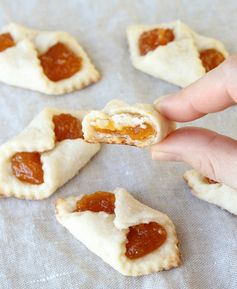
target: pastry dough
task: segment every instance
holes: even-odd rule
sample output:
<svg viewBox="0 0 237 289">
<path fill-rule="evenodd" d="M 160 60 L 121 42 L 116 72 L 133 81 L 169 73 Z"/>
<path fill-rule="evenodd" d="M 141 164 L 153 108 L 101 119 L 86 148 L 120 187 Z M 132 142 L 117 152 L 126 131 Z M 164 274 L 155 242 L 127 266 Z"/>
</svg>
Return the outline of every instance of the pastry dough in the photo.
<svg viewBox="0 0 237 289">
<path fill-rule="evenodd" d="M 82 139 L 67 139 L 59 142 L 55 142 L 54 127 L 52 120 L 53 116 L 64 113 L 68 113 L 81 120 L 85 113 L 81 111 L 69 111 L 47 108 L 42 111 L 20 134 L 11 140 L 0 146 L 0 192 L 3 197 L 13 197 L 27 199 L 43 199 L 48 197 L 54 193 L 57 189 L 71 179 L 100 149 L 100 145 L 87 143 Z M 21 181 L 12 173 L 11 162 L 12 157 L 17 152 L 39 152 L 41 155 L 41 159 L 44 176 L 44 182 L 39 185 L 34 185 Z"/>
<path fill-rule="evenodd" d="M 124 275 L 133 276 L 143 275 L 163 270 L 167 270 L 176 267 L 180 264 L 180 257 L 177 238 L 174 225 L 167 215 L 146 206 L 135 199 L 124 189 L 118 188 L 114 190 L 115 198 L 115 214 L 108 214 L 104 212 L 95 213 L 90 211 L 78 212 L 74 212 L 76 206 L 76 202 L 82 198 L 82 195 L 78 197 L 70 197 L 66 199 L 58 199 L 56 205 L 56 216 L 58 221 L 65 227 L 90 250 L 101 258 L 107 263 Z M 140 258 L 131 260 L 125 256 L 125 245 L 127 241 L 126 236 L 130 226 L 150 222 L 156 222 L 163 226 L 167 233 L 167 239 L 159 248 L 148 254 Z"/>
<path fill-rule="evenodd" d="M 199 198 L 208 202 L 216 205 L 230 212 L 235 215 L 237 215 L 237 191 L 223 184 L 215 183 L 211 184 L 207 182 L 205 177 L 195 170 L 189 170 L 184 174 L 184 178 L 187 183 L 192 190 L 193 195 Z"/>
<path fill-rule="evenodd" d="M 220 41 L 213 38 L 207 37 L 199 34 L 195 32 L 189 28 L 190 32 L 192 36 L 196 47 L 197 47 L 198 51 L 200 51 L 208 49 L 215 49 L 223 54 L 223 55 L 226 59 L 229 55 L 223 43 Z"/>
<path fill-rule="evenodd" d="M 65 32 L 45 32 L 34 30 L 13 23 L 3 27 L 1 33 L 10 33 L 17 45 L 7 49 L 0 53 L 0 64 L 1 68 L 0 75 L 0 81 L 4 82 L 8 84 L 38 91 L 48 94 L 62 94 L 83 88 L 84 87 L 99 80 L 99 73 L 92 64 L 86 53 L 83 49 L 72 36 Z M 45 75 L 38 56 L 47 51 L 51 47 L 59 42 L 64 44 L 79 57 L 82 59 L 82 66 L 81 70 L 77 72 L 69 78 L 64 79 L 56 82 L 52 81 Z"/>
<path fill-rule="evenodd" d="M 174 22 L 150 26 L 142 25 L 136 25 L 128 27 L 127 34 L 131 58 L 133 65 L 138 69 L 151 75 L 162 79 L 182 87 L 184 87 L 192 83 L 201 77 L 206 73 L 199 56 L 199 51 L 203 49 L 215 48 L 223 54 L 227 59 L 228 53 L 221 42 L 214 39 L 202 36 L 194 32 L 186 25 L 180 21 L 176 21 Z M 145 31 L 149 31 L 156 28 L 172 29 L 175 36 L 175 39 L 165 45 L 158 46 L 155 50 L 151 51 L 145 55 L 140 55 L 139 47 L 138 43 L 140 35 Z"/>
<path fill-rule="evenodd" d="M 86 115 L 82 122 L 84 137 L 86 141 L 94 143 L 98 142 L 122 144 L 127 144 L 142 147 L 149 146 L 162 140 L 169 133 L 175 129 L 175 123 L 168 120 L 155 110 L 153 106 L 148 104 L 138 104 L 131 106 L 122 101 L 117 100 L 113 100 L 108 103 L 102 111 L 92 111 Z M 127 133 L 123 134 L 119 133 L 124 127 L 134 128 L 139 127 L 143 129 L 149 129 L 149 133 L 143 138 L 138 139 L 130 137 Z M 111 121 L 113 131 L 98 131 L 98 128 L 101 129 L 111 128 Z"/>
</svg>

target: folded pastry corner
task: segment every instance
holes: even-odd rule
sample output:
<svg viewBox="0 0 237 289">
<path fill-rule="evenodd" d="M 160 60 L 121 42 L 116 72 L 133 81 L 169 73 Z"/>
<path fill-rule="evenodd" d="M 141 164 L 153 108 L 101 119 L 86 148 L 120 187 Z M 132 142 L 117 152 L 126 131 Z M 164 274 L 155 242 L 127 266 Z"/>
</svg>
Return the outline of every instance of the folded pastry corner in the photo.
<svg viewBox="0 0 237 289">
<path fill-rule="evenodd" d="M 216 205 L 226 210 L 235 215 L 237 215 L 237 191 L 230 187 L 226 185 L 219 183 L 204 176 L 197 171 L 193 169 L 192 170 L 186 171 L 184 175 L 184 179 L 187 183 L 190 188 L 193 195 L 203 200 Z"/>
<path fill-rule="evenodd" d="M 189 28 L 196 47 L 199 53 L 199 57 L 201 61 L 201 63 L 205 70 L 205 73 L 213 69 L 223 62 L 223 61 L 229 57 L 229 54 L 224 45 L 222 42 L 216 39 L 204 36 L 197 33 Z"/>
<path fill-rule="evenodd" d="M 61 94 L 80 89 L 90 84 L 98 81 L 100 76 L 85 51 L 72 36 L 65 32 L 53 32 L 33 30 L 15 23 L 11 23 L 1 29 L 0 40 L 0 63 L 1 67 L 0 76 L 0 81 L 4 82 L 8 84 L 38 91 L 48 94 Z"/>
<path fill-rule="evenodd" d="M 71 179 L 100 149 L 100 145 L 94 144 L 90 144 L 84 141 L 82 132 L 81 121 L 85 113 L 81 111 L 72 111 L 47 108 L 37 115 L 29 125 L 17 136 L 0 146 L 0 191 L 2 196 L 7 197 L 13 197 L 27 199 L 43 199 L 48 197 L 54 193 L 57 189 Z"/>
<path fill-rule="evenodd" d="M 113 100 L 108 103 L 102 111 L 92 111 L 85 116 L 82 123 L 83 131 L 85 140 L 92 143 L 104 143 L 125 144 L 140 147 L 147 147 L 160 141 L 176 128 L 176 126 L 174 122 L 168 120 L 157 111 L 156 111 L 152 105 L 146 104 L 138 104 L 131 106 L 124 102 L 119 100 Z"/>
<path fill-rule="evenodd" d="M 98 192 L 88 195 L 83 195 L 76 197 L 70 197 L 66 199 L 59 199 L 56 203 L 56 219 L 90 250 L 123 275 L 132 276 L 144 275 L 173 268 L 179 266 L 181 262 L 177 238 L 174 225 L 167 215 L 146 206 L 135 199 L 124 189 L 118 188 L 111 192 Z"/>
<path fill-rule="evenodd" d="M 207 37 L 202 36 L 194 32 L 185 24 L 178 20 L 173 22 L 154 25 L 150 26 L 146 25 L 133 25 L 127 28 L 127 36 L 132 64 L 139 70 L 177 85 L 183 87 L 187 86 L 201 77 L 207 72 L 214 68 L 222 62 L 228 57 L 228 53 L 223 45 L 220 41 Z"/>
</svg>

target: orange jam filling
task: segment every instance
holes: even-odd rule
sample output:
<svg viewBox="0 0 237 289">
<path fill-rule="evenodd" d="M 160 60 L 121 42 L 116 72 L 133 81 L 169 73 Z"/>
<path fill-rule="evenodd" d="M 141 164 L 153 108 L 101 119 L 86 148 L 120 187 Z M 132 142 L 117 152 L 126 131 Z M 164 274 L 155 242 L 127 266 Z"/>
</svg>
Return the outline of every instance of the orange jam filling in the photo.
<svg viewBox="0 0 237 289">
<path fill-rule="evenodd" d="M 114 214 L 115 202 L 115 196 L 113 193 L 107 192 L 95 192 L 95 193 L 88 195 L 83 196 L 78 202 L 77 200 L 76 208 L 76 212 L 86 211 L 99 212 L 103 211 L 109 214 Z"/>
<path fill-rule="evenodd" d="M 83 138 L 83 135 L 81 121 L 75 117 L 69 114 L 59 114 L 61 115 L 56 115 L 53 117 L 54 129 L 55 137 L 57 142 L 59 142 L 66 139 L 72 139 Z"/>
<path fill-rule="evenodd" d="M 165 229 L 159 224 L 155 222 L 151 222 L 147 224 L 140 224 L 133 226 L 129 227 L 129 231 L 127 235 L 126 251 L 125 254 L 129 259 L 134 259 L 142 257 L 147 254 L 155 250 L 161 246 L 165 242 L 167 238 L 167 233 Z M 109 214 L 114 214 L 115 204 L 115 194 L 108 192 L 95 192 L 95 193 L 88 195 L 83 196 L 76 204 L 76 208 L 74 212 L 81 212 L 86 211 L 99 212 L 103 211 Z"/>
<path fill-rule="evenodd" d="M 129 227 L 129 231 L 127 235 L 126 251 L 125 255 L 130 259 L 136 259 L 144 256 L 150 253 L 158 248 L 166 241 L 167 237 L 167 233 L 165 229 L 159 224 L 155 222 L 151 222 L 147 224 L 140 224 L 133 226 Z"/>
<path fill-rule="evenodd" d="M 63 44 L 59 42 L 51 47 L 43 54 L 39 56 L 40 61 L 45 74 L 50 80 L 56 82 L 65 79 L 69 78 L 72 76 L 81 69 L 82 65 L 82 59 L 79 57 L 67 47 Z"/>
<path fill-rule="evenodd" d="M 225 58 L 222 53 L 218 51 L 215 49 L 208 49 L 200 51 L 200 58 L 204 67 L 206 71 L 207 72 L 215 68 L 216 67 L 225 60 Z"/>
<path fill-rule="evenodd" d="M 215 182 L 217 181 L 211 179 L 207 177 L 205 177 L 204 180 L 206 183 L 211 184 L 216 184 L 219 182 Z"/>
<path fill-rule="evenodd" d="M 7 49 L 8 48 L 15 46 L 15 43 L 10 33 L 2 33 L 4 34 L 0 34 L 0 52 L 1 52 Z"/>
<path fill-rule="evenodd" d="M 171 29 L 158 28 L 148 31 L 142 33 L 139 39 L 139 47 L 140 53 L 141 55 L 145 55 L 150 51 L 151 51 L 155 50 L 158 46 L 162 46 L 165 45 L 174 40 L 175 37 L 173 32 Z"/>
<path fill-rule="evenodd" d="M 0 52 L 1 52 L 8 48 L 16 45 L 10 33 L 2 33 L 4 34 L 0 34 Z"/>
<path fill-rule="evenodd" d="M 12 157 L 11 162 L 12 171 L 13 173 L 20 181 L 38 185 L 43 183 L 44 181 L 44 173 L 42 167 L 42 163 L 40 157 L 40 153 L 36 152 L 18 152 Z"/>
<path fill-rule="evenodd" d="M 98 127 L 94 127 L 95 131 L 100 133 L 109 134 L 115 134 L 121 136 L 121 137 L 125 136 L 129 136 L 132 140 L 136 140 L 141 141 L 145 139 L 147 139 L 155 134 L 155 130 L 150 124 L 146 123 L 145 123 L 142 125 L 146 127 L 140 127 L 142 126 L 138 125 L 134 127 L 125 126 L 120 129 L 115 128 L 113 121 L 110 121 L 108 126 L 104 128 Z"/>
</svg>

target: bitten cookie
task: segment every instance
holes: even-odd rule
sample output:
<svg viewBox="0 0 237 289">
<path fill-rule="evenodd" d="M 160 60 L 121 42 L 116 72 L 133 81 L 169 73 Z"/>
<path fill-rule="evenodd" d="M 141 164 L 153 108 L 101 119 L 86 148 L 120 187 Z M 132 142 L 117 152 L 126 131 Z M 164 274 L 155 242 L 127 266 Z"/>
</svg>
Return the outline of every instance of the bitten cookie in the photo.
<svg viewBox="0 0 237 289">
<path fill-rule="evenodd" d="M 93 143 L 106 143 L 125 144 L 140 147 L 144 147 L 149 146 L 160 141 L 176 128 L 176 126 L 174 122 L 168 120 L 157 111 L 156 111 L 152 105 L 146 104 L 129 105 L 123 101 L 113 100 L 108 103 L 102 111 L 92 111 L 86 115 L 82 122 L 84 137 L 86 141 Z"/>
</svg>

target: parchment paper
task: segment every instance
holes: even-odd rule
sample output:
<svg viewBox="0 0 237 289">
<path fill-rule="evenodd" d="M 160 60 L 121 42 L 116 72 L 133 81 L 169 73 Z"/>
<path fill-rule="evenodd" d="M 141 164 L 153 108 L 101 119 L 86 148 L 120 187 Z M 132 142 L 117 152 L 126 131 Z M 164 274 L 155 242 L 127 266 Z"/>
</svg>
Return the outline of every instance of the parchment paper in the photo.
<svg viewBox="0 0 237 289">
<path fill-rule="evenodd" d="M 135 289 L 139 288 L 186 289 L 237 289 L 237 218 L 226 212 L 193 197 L 182 179 L 182 175 L 188 166 L 181 163 L 164 163 L 152 161 L 147 150 L 125 146 L 105 145 L 100 153 L 71 181 L 59 190 L 49 199 L 42 201 L 26 201 L 14 199 L 0 199 L 0 289 L 16 289 L 35 288 L 39 289 L 104 288 Z M 177 87 L 149 76 L 133 68 L 130 62 L 125 34 L 126 25 L 137 23 L 158 23 L 181 19 L 198 32 L 222 40 L 231 53 L 236 52 L 237 10 L 237 2 L 233 0 L 192 0 L 166 0 L 114 1 L 32 0 L 18 1 L 0 0 L 0 26 L 13 21 L 38 29 L 47 30 L 63 30 L 73 34 L 87 51 L 102 74 L 101 82 L 83 90 L 62 96 L 48 96 L 35 92 L 0 84 L 0 142 L 2 143 L 22 130 L 37 113 L 47 106 L 63 108 L 88 109 L 92 108 L 101 109 L 110 99 L 119 98 L 131 103 L 138 102 L 151 103 L 158 97 L 178 90 Z M 168 214 L 174 222 L 180 242 L 183 263 L 181 267 L 169 271 L 136 278 L 122 276 L 89 251 L 56 221 L 54 214 L 54 205 L 56 198 L 102 190 L 111 190 L 116 187 L 124 187 L 133 193 L 135 197 L 152 207 Z M 237 137 L 237 111 L 234 107 L 220 113 L 206 116 L 191 125 L 206 127 L 233 137 Z"/>
</svg>

